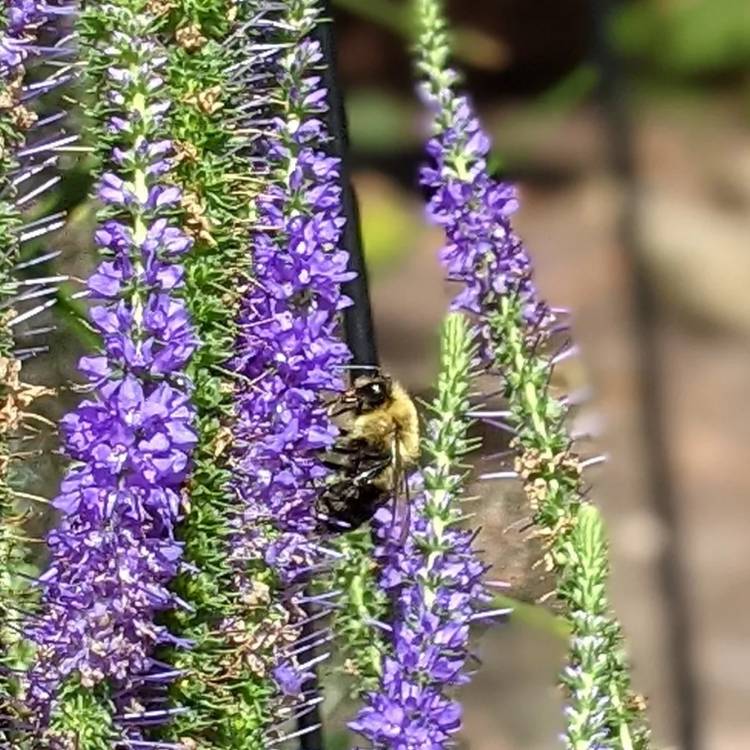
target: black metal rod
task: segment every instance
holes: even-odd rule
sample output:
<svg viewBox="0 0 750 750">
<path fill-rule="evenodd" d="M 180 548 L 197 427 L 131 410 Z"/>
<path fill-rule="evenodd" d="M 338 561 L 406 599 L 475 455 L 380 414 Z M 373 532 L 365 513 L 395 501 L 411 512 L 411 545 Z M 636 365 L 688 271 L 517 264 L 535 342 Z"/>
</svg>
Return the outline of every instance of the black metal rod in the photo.
<svg viewBox="0 0 750 750">
<path fill-rule="evenodd" d="M 343 246 L 349 253 L 349 269 L 357 274 L 356 278 L 344 286 L 344 292 L 354 303 L 344 311 L 345 339 L 352 353 L 352 364 L 377 366 L 379 362 L 368 287 L 367 270 L 364 256 L 357 198 L 352 186 L 347 121 L 343 97 L 337 74 L 336 48 L 331 0 L 322 0 L 321 5 L 323 16 L 327 21 L 318 25 L 318 36 L 325 62 L 325 69 L 321 73 L 324 85 L 328 92 L 329 111 L 327 117 L 327 123 L 331 140 L 328 151 L 340 159 L 343 214 L 346 220 L 343 238 Z"/>
<path fill-rule="evenodd" d="M 639 222 L 639 184 L 634 153 L 632 125 L 628 111 L 625 80 L 619 59 L 610 41 L 610 25 L 619 0 L 591 0 L 594 52 L 600 73 L 600 98 L 607 128 L 612 171 L 620 179 L 624 191 L 618 229 L 619 241 L 630 279 L 631 305 L 638 342 L 638 364 L 637 387 L 641 409 L 640 422 L 644 465 L 650 504 L 664 531 L 664 540 L 657 563 L 666 610 L 668 663 L 677 718 L 677 745 L 683 750 L 698 750 L 702 749 L 700 701 L 695 672 L 690 606 L 682 570 L 683 550 L 679 513 L 679 503 L 672 474 L 663 393 L 665 380 L 659 343 L 660 316 L 657 295 L 645 264 Z"/>
</svg>

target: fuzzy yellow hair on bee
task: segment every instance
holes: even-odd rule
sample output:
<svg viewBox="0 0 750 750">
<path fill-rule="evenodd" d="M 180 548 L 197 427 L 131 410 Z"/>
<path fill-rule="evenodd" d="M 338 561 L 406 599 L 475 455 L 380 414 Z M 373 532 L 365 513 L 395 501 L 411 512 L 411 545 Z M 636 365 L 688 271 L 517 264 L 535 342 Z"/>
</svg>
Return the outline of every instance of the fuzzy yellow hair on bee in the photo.
<svg viewBox="0 0 750 750">
<path fill-rule="evenodd" d="M 406 472 L 417 464 L 419 456 L 420 433 L 417 408 L 405 388 L 388 375 L 378 370 L 373 373 L 357 377 L 351 386 L 332 404 L 331 413 L 333 417 L 347 415 L 340 424 L 341 435 L 325 462 L 328 466 L 336 469 L 336 474 L 321 498 L 322 513 L 330 521 L 324 525 L 331 531 L 337 523 L 342 527 L 355 528 L 368 520 L 393 495 L 398 503 L 402 489 L 406 495 Z"/>
<path fill-rule="evenodd" d="M 379 374 L 374 376 L 362 376 L 356 380 L 352 390 L 358 402 L 351 430 L 348 436 L 350 440 L 363 442 L 372 450 L 391 457 L 391 463 L 371 480 L 374 485 L 386 490 L 394 490 L 398 473 L 412 468 L 417 462 L 419 455 L 419 422 L 416 406 L 405 389 L 386 375 Z"/>
</svg>

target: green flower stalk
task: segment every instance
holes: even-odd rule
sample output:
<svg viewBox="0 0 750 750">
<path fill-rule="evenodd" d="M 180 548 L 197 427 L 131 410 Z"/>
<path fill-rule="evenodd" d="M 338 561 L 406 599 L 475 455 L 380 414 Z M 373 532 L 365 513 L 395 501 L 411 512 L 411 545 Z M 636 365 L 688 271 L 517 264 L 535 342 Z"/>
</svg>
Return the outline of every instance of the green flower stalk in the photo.
<svg viewBox="0 0 750 750">
<path fill-rule="evenodd" d="M 248 233 L 256 196 L 264 177 L 247 156 L 251 139 L 236 126 L 249 93 L 243 79 L 236 75 L 236 63 L 252 60 L 254 29 L 239 31 L 249 20 L 262 21 L 259 3 L 214 0 L 198 5 L 188 0 L 161 4 L 161 33 L 169 52 L 165 69 L 172 105 L 166 127 L 179 155 L 171 174 L 182 190 L 182 207 L 186 227 L 195 244 L 186 262 L 186 298 L 201 342 L 190 367 L 198 418 L 198 443 L 187 496 L 189 510 L 178 531 L 185 544 L 185 568 L 174 584 L 175 591 L 190 607 L 174 614 L 173 631 L 192 644 L 188 650 L 179 649 L 165 658 L 181 672 L 171 691 L 172 703 L 183 710 L 159 734 L 164 741 L 196 742 L 202 748 L 247 748 L 265 724 L 266 676 L 257 670 L 262 658 L 255 661 L 238 658 L 220 625 L 226 621 L 242 621 L 247 627 L 257 627 L 268 615 L 263 592 L 270 590 L 270 573 L 258 572 L 256 599 L 240 596 L 226 550 L 231 546 L 230 524 L 236 499 L 229 462 L 233 442 L 231 430 L 235 417 L 235 376 L 227 366 L 240 331 L 237 326 L 239 302 L 251 281 Z M 262 97 L 258 86 L 251 96 Z"/>
<path fill-rule="evenodd" d="M 377 582 L 377 563 L 375 557 L 375 545 L 369 525 L 341 536 L 331 544 L 340 556 L 333 565 L 331 578 L 327 585 L 328 591 L 337 592 L 336 605 L 331 617 L 331 629 L 335 636 L 341 660 L 340 671 L 350 679 L 350 697 L 357 697 L 376 688 L 381 671 L 381 658 L 386 649 L 385 639 L 379 624 L 386 619 L 388 612 L 388 598 Z"/>
<path fill-rule="evenodd" d="M 568 541 L 566 551 L 567 569 L 563 577 L 564 595 L 569 607 L 572 632 L 568 665 L 563 675 L 563 682 L 575 698 L 566 709 L 567 727 L 566 743 L 575 750 L 586 750 L 592 746 L 591 738 L 599 738 L 596 747 L 611 747 L 628 750 L 647 747 L 648 738 L 642 726 L 632 726 L 632 716 L 642 709 L 642 700 L 631 692 L 627 673 L 620 625 L 612 615 L 606 589 L 609 572 L 608 550 L 602 519 L 596 507 L 586 502 L 578 510 L 575 528 Z"/>
<path fill-rule="evenodd" d="M 517 430 L 512 445 L 517 455 L 514 466 L 515 474 L 522 479 L 532 512 L 534 528 L 530 535 L 544 540 L 546 565 L 556 576 L 555 594 L 562 603 L 572 631 L 568 661 L 561 680 L 568 690 L 566 746 L 574 750 L 595 747 L 629 750 L 649 747 L 649 735 L 643 715 L 644 701 L 633 693 L 619 625 L 609 613 L 606 592 L 608 573 L 607 551 L 596 510 L 586 498 L 582 472 L 586 463 L 576 454 L 566 419 L 568 403 L 550 393 L 549 378 L 554 358 L 524 343 L 522 317 L 517 309 L 512 314 L 513 302 L 502 300 L 499 312 L 489 316 L 490 328 L 495 344 L 495 363 L 503 378 L 510 411 L 508 421 Z M 585 651 L 593 645 L 598 654 L 608 654 L 607 659 L 592 670 L 594 659 Z M 599 527 L 594 527 L 591 517 L 596 517 Z"/>
<path fill-rule="evenodd" d="M 418 62 L 422 94 L 433 114 L 433 136 L 427 146 L 430 162 L 422 171 L 422 183 L 431 193 L 428 212 L 432 220 L 444 228 L 447 243 L 440 253 L 450 279 L 463 285 L 452 306 L 466 311 L 476 318 L 481 332 L 481 352 L 484 365 L 501 379 L 508 410 L 481 413 L 491 425 L 515 434 L 511 444 L 516 456 L 514 469 L 483 474 L 487 481 L 521 477 L 529 501 L 535 535 L 544 539 L 546 564 L 556 574 L 556 592 L 575 634 L 563 682 L 567 686 L 569 703 L 566 745 L 577 750 L 584 747 L 624 748 L 622 737 L 629 736 L 635 748 L 647 747 L 648 737 L 637 698 L 630 691 L 627 665 L 622 657 L 619 629 L 606 626 L 603 620 L 581 608 L 595 603 L 577 594 L 598 584 L 590 579 L 595 568 L 581 563 L 588 558 L 577 547 L 587 537 L 578 532 L 579 512 L 588 513 L 582 469 L 600 459 L 580 459 L 566 419 L 570 401 L 552 394 L 549 381 L 555 364 L 575 351 L 568 341 L 555 353 L 554 344 L 559 335 L 567 335 L 568 325 L 541 299 L 534 284 L 530 256 L 512 228 L 510 219 L 519 204 L 513 187 L 495 180 L 489 173 L 486 160 L 490 145 L 467 98 L 457 92 L 458 75 L 448 67 L 449 47 L 440 0 L 416 0 L 419 27 Z M 616 647 L 605 668 L 581 674 L 588 662 L 580 662 L 580 627 L 602 626 L 598 637 Z M 582 683 L 593 683 L 599 699 L 592 705 L 590 691 L 579 691 Z"/>
</svg>

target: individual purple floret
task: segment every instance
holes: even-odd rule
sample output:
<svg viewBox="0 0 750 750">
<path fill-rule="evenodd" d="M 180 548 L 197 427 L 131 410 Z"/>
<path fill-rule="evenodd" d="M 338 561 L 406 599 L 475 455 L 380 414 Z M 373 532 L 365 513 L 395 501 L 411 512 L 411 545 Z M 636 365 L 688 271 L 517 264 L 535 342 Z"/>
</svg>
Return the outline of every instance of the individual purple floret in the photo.
<svg viewBox="0 0 750 750">
<path fill-rule="evenodd" d="M 316 527 L 315 499 L 328 471 L 321 462 L 321 453 L 332 446 L 337 434 L 326 411 L 322 393 L 343 389 L 342 367 L 351 357 L 339 334 L 340 311 L 350 302 L 341 292 L 341 285 L 354 276 L 347 270 L 348 254 L 339 247 L 343 224 L 338 162 L 319 149 L 328 138 L 323 121 L 326 94 L 313 70 L 322 62 L 319 45 L 304 38 L 314 26 L 315 18 L 290 13 L 288 34 L 303 39 L 280 55 L 275 71 L 280 99 L 289 115 L 275 118 L 260 149 L 272 183 L 258 199 L 258 230 L 252 234 L 253 273 L 241 310 L 239 325 L 241 332 L 231 369 L 238 373 L 235 443 L 236 490 L 241 502 L 232 553 L 240 590 L 252 590 L 247 561 L 260 560 L 271 568 L 287 592 L 286 599 L 292 624 L 299 628 L 304 615 L 290 586 L 301 583 L 320 557 L 312 537 Z M 301 692 L 305 680 L 293 676 L 294 662 L 281 660 L 274 670 L 280 690 L 288 695 L 292 687 Z"/>
<path fill-rule="evenodd" d="M 32 621 L 29 636 L 38 646 L 36 662 L 29 676 L 29 703 L 42 724 L 55 704 L 57 690 L 68 677 L 77 677 L 85 689 L 105 680 L 126 691 L 139 676 L 151 671 L 154 646 L 172 641 L 167 630 L 155 622 L 157 614 L 178 605 L 166 587 L 177 572 L 182 549 L 173 532 L 182 512 L 181 488 L 189 473 L 191 451 L 196 443 L 195 414 L 184 369 L 197 344 L 180 291 L 184 279 L 180 257 L 191 248 L 191 240 L 167 217 L 181 195 L 175 187 L 157 181 L 168 166 L 169 142 L 152 139 L 164 108 L 151 99 L 161 85 L 154 44 L 117 33 L 110 49 L 113 64 L 108 73 L 113 96 L 129 119 L 113 118 L 110 127 L 121 135 L 114 157 L 115 169 L 102 175 L 97 192 L 106 216 L 94 235 L 104 259 L 89 279 L 90 321 L 104 342 L 102 355 L 82 357 L 79 367 L 94 395 L 61 420 L 64 449 L 73 462 L 54 504 L 63 518 L 49 536 L 50 562 L 40 581 L 43 594 L 40 615 Z M 126 62 L 133 53 L 141 56 L 137 72 Z M 145 103 L 140 100 L 144 86 L 150 93 Z"/>
</svg>

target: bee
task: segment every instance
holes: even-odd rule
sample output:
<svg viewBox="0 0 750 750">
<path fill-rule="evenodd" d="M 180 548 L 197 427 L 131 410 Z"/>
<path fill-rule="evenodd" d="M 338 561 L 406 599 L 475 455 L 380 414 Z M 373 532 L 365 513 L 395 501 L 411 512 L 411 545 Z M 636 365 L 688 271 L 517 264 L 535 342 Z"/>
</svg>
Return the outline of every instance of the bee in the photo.
<svg viewBox="0 0 750 750">
<path fill-rule="evenodd" d="M 329 411 L 332 418 L 346 417 L 340 425 L 341 433 L 333 448 L 324 458 L 324 463 L 334 470 L 333 476 L 319 497 L 319 515 L 324 529 L 330 533 L 352 530 L 369 521 L 378 509 L 390 498 L 394 498 L 394 521 L 397 516 L 398 507 L 405 498 L 408 513 L 408 490 L 405 473 L 417 464 L 419 453 L 419 421 L 417 409 L 407 391 L 387 374 L 378 371 L 357 377 L 350 388 L 334 401 Z"/>
</svg>

